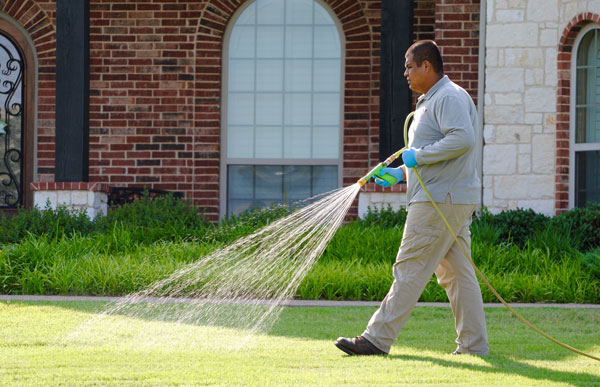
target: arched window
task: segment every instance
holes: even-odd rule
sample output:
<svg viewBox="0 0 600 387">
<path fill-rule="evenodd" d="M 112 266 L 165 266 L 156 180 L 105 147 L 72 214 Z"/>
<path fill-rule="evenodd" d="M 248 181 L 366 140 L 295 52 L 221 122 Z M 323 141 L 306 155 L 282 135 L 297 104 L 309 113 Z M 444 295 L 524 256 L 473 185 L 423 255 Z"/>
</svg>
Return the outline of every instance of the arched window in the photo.
<svg viewBox="0 0 600 387">
<path fill-rule="evenodd" d="M 221 215 L 237 214 L 251 207 L 262 207 L 280 203 L 289 203 L 337 188 L 341 183 L 342 103 L 344 94 L 342 84 L 343 45 L 341 29 L 323 3 L 313 0 L 257 0 L 246 3 L 234 16 L 226 32 L 224 48 L 221 185 Z"/>
<path fill-rule="evenodd" d="M 574 69 L 575 73 L 573 79 L 575 79 L 571 101 L 575 101 L 571 116 L 572 127 L 570 142 L 570 206 L 581 207 L 588 202 L 600 202 L 600 25 L 590 25 L 582 30 L 575 44 L 576 52 L 574 56 L 575 64 Z"/>
</svg>

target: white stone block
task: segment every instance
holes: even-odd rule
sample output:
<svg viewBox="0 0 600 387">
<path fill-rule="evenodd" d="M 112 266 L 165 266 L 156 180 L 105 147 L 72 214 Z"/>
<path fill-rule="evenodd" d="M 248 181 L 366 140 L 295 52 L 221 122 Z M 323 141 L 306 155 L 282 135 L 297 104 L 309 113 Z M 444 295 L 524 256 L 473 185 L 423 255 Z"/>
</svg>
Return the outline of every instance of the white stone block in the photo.
<svg viewBox="0 0 600 387">
<path fill-rule="evenodd" d="M 538 27 L 537 23 L 525 23 L 510 23 L 494 25 L 494 24 L 488 26 L 486 30 L 486 47 L 538 47 Z"/>
<path fill-rule="evenodd" d="M 74 190 L 76 191 L 71 191 L 71 201 L 73 205 L 78 206 L 83 206 L 87 205 L 88 201 L 88 191 Z"/>
<path fill-rule="evenodd" d="M 493 190 L 490 188 L 484 188 L 483 190 L 482 205 L 486 207 L 488 207 L 492 205 L 493 203 Z"/>
<path fill-rule="evenodd" d="M 486 145 L 483 150 L 483 175 L 499 175 L 514 174 L 516 171 L 516 145 Z"/>
<path fill-rule="evenodd" d="M 518 157 L 518 173 L 521 174 L 529 174 L 531 171 L 531 155 L 529 154 L 519 154 Z"/>
<path fill-rule="evenodd" d="M 508 10 L 498 10 L 496 13 L 496 20 L 499 22 L 516 22 L 523 21 L 524 19 L 524 11 L 522 10 L 514 10 L 510 9 Z"/>
<path fill-rule="evenodd" d="M 531 154 L 531 144 L 519 144 L 518 147 L 518 153 L 521 154 Z"/>
<path fill-rule="evenodd" d="M 550 86 L 556 86 L 558 81 L 557 60 L 557 48 L 547 48 L 546 51 L 545 76 L 545 85 Z"/>
<path fill-rule="evenodd" d="M 496 67 L 498 64 L 498 51 L 497 49 L 489 48 L 491 49 L 487 49 L 485 55 L 485 59 L 486 67 Z"/>
<path fill-rule="evenodd" d="M 506 48 L 505 51 L 505 61 L 504 65 L 508 67 L 529 68 L 538 68 L 543 66 L 544 62 L 544 54 L 542 48 Z"/>
<path fill-rule="evenodd" d="M 97 209 L 90 207 L 86 207 L 85 211 L 89 219 L 93 220 L 98 214 L 98 213 Z"/>
<path fill-rule="evenodd" d="M 57 202 L 58 206 L 62 206 L 69 207 L 71 204 L 71 199 L 72 201 L 71 195 L 71 191 L 64 191 L 60 190 L 62 191 L 57 191 Z"/>
<path fill-rule="evenodd" d="M 495 144 L 503 144 L 507 143 L 511 144 L 516 143 L 529 143 L 531 140 L 531 127 L 524 125 L 497 125 L 495 132 Z"/>
<path fill-rule="evenodd" d="M 523 106 L 492 105 L 493 106 L 484 106 L 485 116 L 485 124 L 498 124 L 523 123 L 524 115 Z"/>
<path fill-rule="evenodd" d="M 553 199 L 554 195 L 554 175 L 510 175 L 508 176 L 496 176 L 494 182 L 494 193 L 496 199 L 513 200 Z"/>
<path fill-rule="evenodd" d="M 543 122 L 543 114 L 539 113 L 526 113 L 525 116 L 525 124 L 531 124 L 529 125 L 539 124 Z"/>
<path fill-rule="evenodd" d="M 517 206 L 520 208 L 529 209 L 533 209 L 536 213 L 540 213 L 549 216 L 554 216 L 554 200 L 550 200 L 546 199 L 547 200 L 519 200 Z"/>
<path fill-rule="evenodd" d="M 554 112 L 556 109 L 556 92 L 555 88 L 549 87 L 531 87 L 526 89 L 525 96 L 525 110 L 527 113 L 534 112 Z"/>
<path fill-rule="evenodd" d="M 486 92 L 522 92 L 524 89 L 524 70 L 520 68 L 490 68 L 486 70 Z"/>
<path fill-rule="evenodd" d="M 532 142 L 532 160 L 533 172 L 539 174 L 554 174 L 555 170 L 555 161 L 556 157 L 555 146 L 555 137 L 552 135 L 534 135 Z"/>
<path fill-rule="evenodd" d="M 559 9 L 557 0 L 527 0 L 527 8 L 526 19 L 529 21 L 558 21 L 558 11 Z"/>
<path fill-rule="evenodd" d="M 547 47 L 549 46 L 554 47 L 558 45 L 558 34 L 557 29 L 545 29 L 540 32 L 540 45 L 543 47 Z"/>
<path fill-rule="evenodd" d="M 56 191 L 34 191 L 34 206 L 40 208 L 38 209 L 44 210 L 48 207 L 51 209 L 57 209 L 57 196 Z"/>
<path fill-rule="evenodd" d="M 485 175 L 483 176 L 482 187 L 485 188 L 492 188 L 493 184 L 493 177 L 489 175 Z"/>
<path fill-rule="evenodd" d="M 525 72 L 525 85 L 528 86 L 536 86 L 543 85 L 544 83 L 544 71 L 540 68 L 536 68 L 538 69 L 526 69 Z"/>
<path fill-rule="evenodd" d="M 521 93 L 497 93 L 496 92 L 495 97 L 496 104 L 501 105 L 522 105 L 523 101 L 523 94 Z"/>
<path fill-rule="evenodd" d="M 495 126 L 493 125 L 484 125 L 483 135 L 484 141 L 485 143 L 489 143 L 494 142 L 494 134 Z"/>
<path fill-rule="evenodd" d="M 510 8 L 515 9 L 513 8 L 524 9 L 526 8 L 527 0 L 508 0 L 507 6 Z"/>
</svg>

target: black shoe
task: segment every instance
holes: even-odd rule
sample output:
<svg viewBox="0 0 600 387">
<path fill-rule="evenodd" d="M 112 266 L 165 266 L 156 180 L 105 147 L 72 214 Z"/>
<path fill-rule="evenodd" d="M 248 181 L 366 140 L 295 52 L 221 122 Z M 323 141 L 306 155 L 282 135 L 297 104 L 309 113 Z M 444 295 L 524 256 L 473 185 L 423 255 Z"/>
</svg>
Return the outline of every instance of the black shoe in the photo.
<svg viewBox="0 0 600 387">
<path fill-rule="evenodd" d="M 338 338 L 335 344 L 337 348 L 338 348 L 349 355 L 385 355 L 389 354 L 381 350 L 376 347 L 370 342 L 362 336 L 358 336 L 352 339 L 342 337 Z"/>
</svg>

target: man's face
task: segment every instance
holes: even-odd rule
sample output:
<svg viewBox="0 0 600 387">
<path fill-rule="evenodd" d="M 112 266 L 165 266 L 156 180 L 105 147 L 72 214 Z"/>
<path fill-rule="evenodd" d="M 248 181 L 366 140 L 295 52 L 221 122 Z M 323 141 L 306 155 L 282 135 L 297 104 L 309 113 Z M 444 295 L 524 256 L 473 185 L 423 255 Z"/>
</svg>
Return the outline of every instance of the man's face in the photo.
<svg viewBox="0 0 600 387">
<path fill-rule="evenodd" d="M 427 92 L 425 84 L 426 84 L 425 77 L 425 66 L 423 66 L 425 62 L 423 62 L 419 68 L 413 59 L 413 53 L 409 53 L 406 57 L 405 66 L 405 70 L 404 75 L 407 79 L 410 89 L 416 92 L 423 94 Z"/>
</svg>

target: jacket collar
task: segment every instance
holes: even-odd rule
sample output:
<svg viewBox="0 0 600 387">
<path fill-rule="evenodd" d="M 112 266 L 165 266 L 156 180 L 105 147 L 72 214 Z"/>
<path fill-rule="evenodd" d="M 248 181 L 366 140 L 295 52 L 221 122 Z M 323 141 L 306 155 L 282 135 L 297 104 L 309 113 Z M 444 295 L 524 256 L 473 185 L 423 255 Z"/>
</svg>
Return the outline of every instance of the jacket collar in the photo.
<svg viewBox="0 0 600 387">
<path fill-rule="evenodd" d="M 431 98 L 441 87 L 450 82 L 450 81 L 447 75 L 444 75 L 441 79 L 436 82 L 426 93 L 419 96 L 417 101 L 420 102 L 424 101 Z"/>
</svg>

